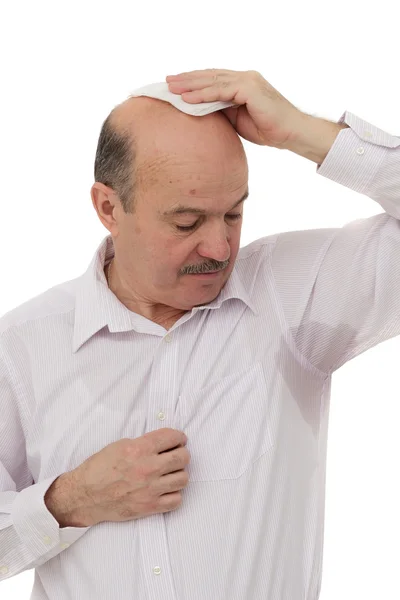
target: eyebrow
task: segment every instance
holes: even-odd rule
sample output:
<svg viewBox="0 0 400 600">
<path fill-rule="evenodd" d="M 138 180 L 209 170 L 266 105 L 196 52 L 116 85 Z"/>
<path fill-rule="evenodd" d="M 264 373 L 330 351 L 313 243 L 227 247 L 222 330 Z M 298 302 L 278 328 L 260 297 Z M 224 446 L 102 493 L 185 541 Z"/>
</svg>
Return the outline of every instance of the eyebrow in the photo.
<svg viewBox="0 0 400 600">
<path fill-rule="evenodd" d="M 202 215 L 207 213 L 207 211 L 203 209 L 187 206 L 180 204 L 175 208 L 162 213 L 163 216 L 172 216 L 182 214 L 200 214 Z M 247 190 L 240 200 L 229 210 L 235 209 L 238 205 L 249 197 L 249 188 Z"/>
</svg>

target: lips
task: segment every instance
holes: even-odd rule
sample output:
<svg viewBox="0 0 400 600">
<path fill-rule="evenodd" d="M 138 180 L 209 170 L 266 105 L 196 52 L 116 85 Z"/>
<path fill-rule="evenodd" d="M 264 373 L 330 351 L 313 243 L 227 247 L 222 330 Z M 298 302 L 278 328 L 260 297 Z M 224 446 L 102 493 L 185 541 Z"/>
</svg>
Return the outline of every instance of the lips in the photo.
<svg viewBox="0 0 400 600">
<path fill-rule="evenodd" d="M 221 272 L 221 270 L 216 270 L 218 271 L 211 271 L 199 273 L 189 273 L 192 275 L 202 275 L 215 274 Z"/>
</svg>

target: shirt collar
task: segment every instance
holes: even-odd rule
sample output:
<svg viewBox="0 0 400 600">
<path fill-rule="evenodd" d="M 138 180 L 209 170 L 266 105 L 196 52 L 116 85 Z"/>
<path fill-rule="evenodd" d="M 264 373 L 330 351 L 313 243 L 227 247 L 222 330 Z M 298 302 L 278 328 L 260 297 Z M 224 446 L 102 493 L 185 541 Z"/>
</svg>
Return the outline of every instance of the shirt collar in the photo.
<svg viewBox="0 0 400 600">
<path fill-rule="evenodd" d="M 120 302 L 108 287 L 104 271 L 104 267 L 114 255 L 114 248 L 111 234 L 107 235 L 99 245 L 86 272 L 78 279 L 75 306 L 75 314 L 72 351 L 74 353 L 89 339 L 107 325 L 110 332 L 122 332 L 134 330 L 141 333 L 152 333 L 160 335 L 160 326 L 133 312 Z M 200 310 L 219 309 L 225 301 L 236 298 L 245 303 L 253 312 L 257 314 L 254 304 L 241 279 L 235 264 L 229 279 L 219 294 L 212 302 L 200 307 L 194 307 L 190 314 L 194 314 Z"/>
</svg>

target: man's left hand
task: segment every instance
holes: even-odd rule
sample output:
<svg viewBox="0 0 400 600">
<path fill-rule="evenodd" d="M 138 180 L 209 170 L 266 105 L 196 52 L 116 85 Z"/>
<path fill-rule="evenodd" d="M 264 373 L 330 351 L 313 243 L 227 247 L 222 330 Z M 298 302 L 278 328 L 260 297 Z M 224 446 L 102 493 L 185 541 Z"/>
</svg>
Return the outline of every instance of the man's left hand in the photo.
<svg viewBox="0 0 400 600">
<path fill-rule="evenodd" d="M 213 69 L 206 70 L 194 71 L 166 77 L 170 92 L 180 95 L 185 102 L 194 103 L 221 101 L 234 102 L 237 106 L 222 110 L 240 136 L 253 143 L 279 148 L 287 148 L 293 140 L 297 137 L 299 129 L 304 129 L 304 120 L 309 116 L 301 112 L 265 80 L 258 71 L 237 71 Z"/>
</svg>

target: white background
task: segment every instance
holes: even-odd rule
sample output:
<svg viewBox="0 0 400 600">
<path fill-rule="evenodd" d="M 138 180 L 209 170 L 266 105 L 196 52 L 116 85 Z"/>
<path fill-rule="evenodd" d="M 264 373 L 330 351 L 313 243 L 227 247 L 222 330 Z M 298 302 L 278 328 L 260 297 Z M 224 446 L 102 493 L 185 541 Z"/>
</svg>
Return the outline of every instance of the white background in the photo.
<svg viewBox="0 0 400 600">
<path fill-rule="evenodd" d="M 98 219 L 90 200 L 95 151 L 100 128 L 109 111 L 137 88 L 182 71 L 209 68 L 260 71 L 267 80 L 301 110 L 336 122 L 346 109 L 393 134 L 400 135 L 399 87 L 398 71 L 399 37 L 394 0 L 368 4 L 362 0 L 268 2 L 259 0 L 240 2 L 157 0 L 147 3 L 121 1 L 19 2 L 15 0 L 0 7 L 1 115 L 1 277 L 0 314 L 57 284 L 83 274 L 102 238 L 108 233 Z M 400 495 L 398 483 L 400 440 L 398 433 L 399 406 L 397 373 L 400 341 L 395 338 L 369 351 L 342 367 L 333 377 L 329 435 L 324 564 L 320 600 L 400 599 L 399 565 Z M 377 203 L 316 174 L 316 164 L 288 152 L 246 144 L 250 170 L 250 197 L 246 204 L 241 245 L 279 231 L 343 226 L 346 222 L 384 212 Z M 1 600 L 29 599 L 33 581 L 33 570 L 0 583 Z"/>
</svg>

